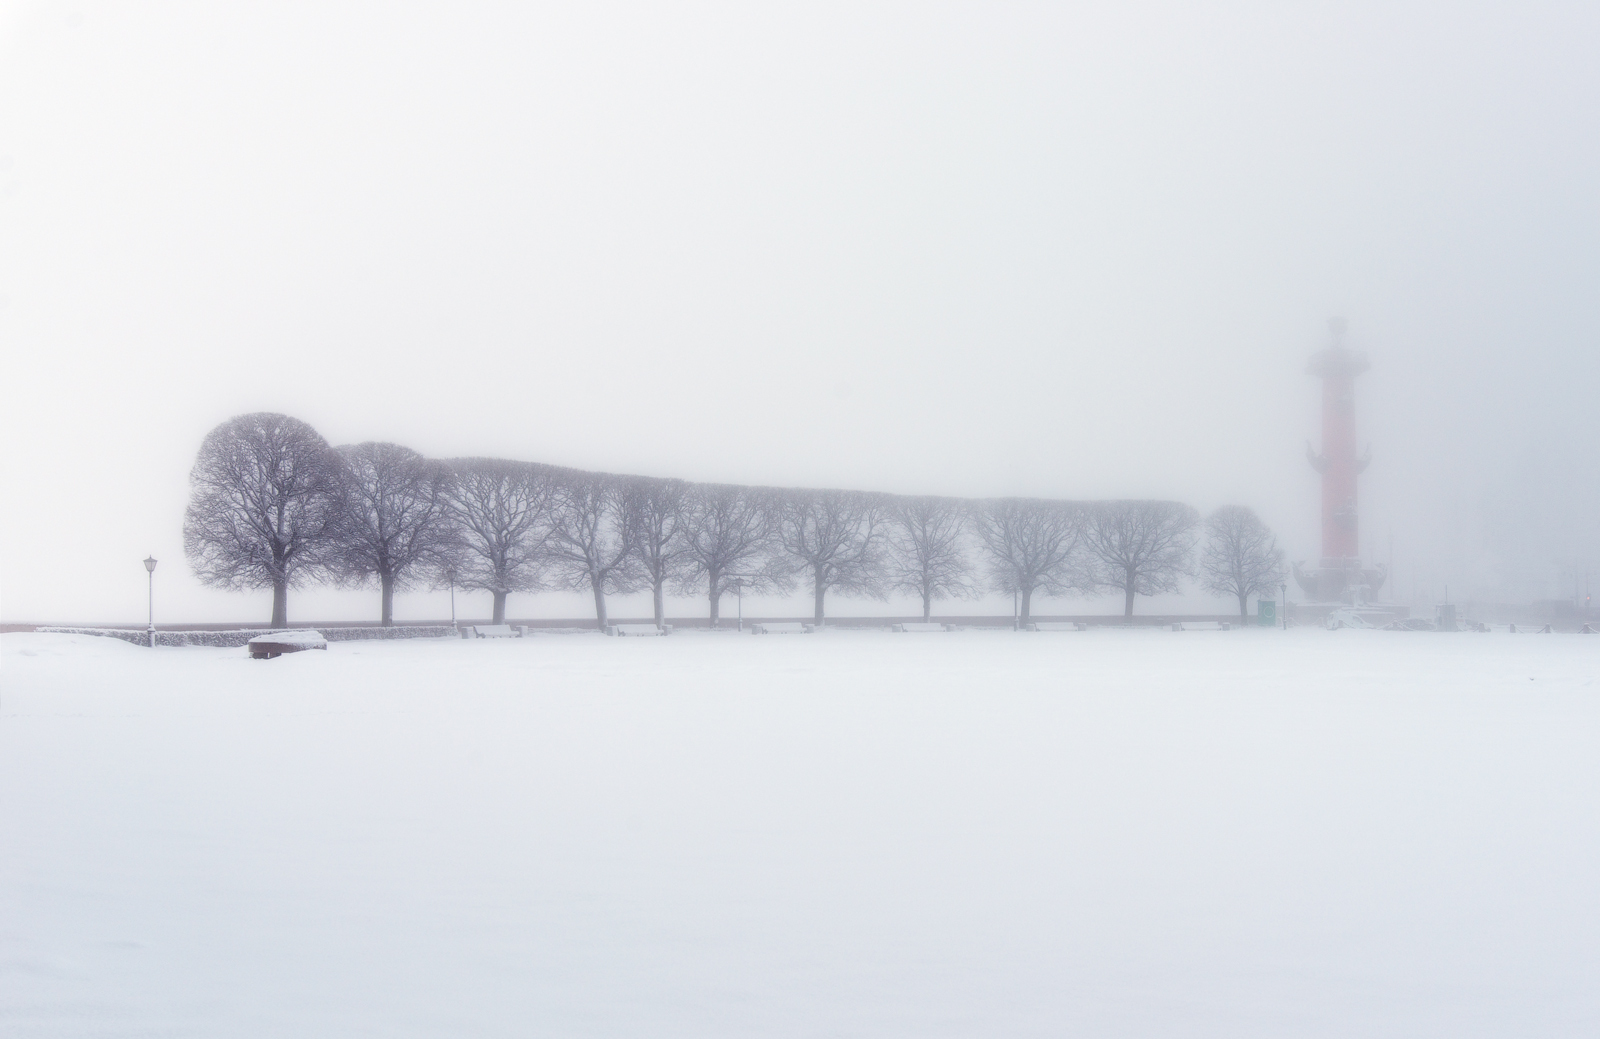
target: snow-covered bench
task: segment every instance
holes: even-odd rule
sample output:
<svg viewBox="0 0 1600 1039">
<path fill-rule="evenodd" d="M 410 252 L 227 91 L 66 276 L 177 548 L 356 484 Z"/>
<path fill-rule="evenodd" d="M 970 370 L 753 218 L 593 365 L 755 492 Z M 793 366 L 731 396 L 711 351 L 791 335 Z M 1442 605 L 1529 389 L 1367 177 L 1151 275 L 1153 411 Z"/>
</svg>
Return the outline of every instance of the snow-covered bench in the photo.
<svg viewBox="0 0 1600 1039">
<path fill-rule="evenodd" d="M 302 630 L 271 633 L 250 639 L 246 646 L 251 659 L 270 659 L 286 653 L 292 653 L 307 650 L 327 650 L 327 640 L 316 630 Z"/>
<path fill-rule="evenodd" d="M 502 625 L 479 625 L 470 627 L 473 638 L 503 638 L 526 637 L 527 630 L 525 626 Z"/>
<path fill-rule="evenodd" d="M 893 624 L 891 630 L 898 633 L 943 632 L 956 630 L 954 625 L 937 622 L 905 622 Z"/>
<path fill-rule="evenodd" d="M 1025 630 L 1035 632 L 1078 631 L 1088 631 L 1088 625 L 1081 622 L 1034 622 L 1027 625 Z"/>
<path fill-rule="evenodd" d="M 672 630 L 672 625 L 663 625 L 659 627 L 653 624 L 608 624 L 606 630 L 606 635 L 622 637 L 638 637 L 661 636 L 670 634 Z"/>
<path fill-rule="evenodd" d="M 808 623 L 792 622 L 753 623 L 751 629 L 753 634 L 786 634 L 813 633 L 814 625 Z"/>
<path fill-rule="evenodd" d="M 1226 621 L 1212 622 L 1174 622 L 1171 626 L 1171 630 L 1176 631 L 1229 631 L 1232 627 L 1231 623 Z"/>
</svg>

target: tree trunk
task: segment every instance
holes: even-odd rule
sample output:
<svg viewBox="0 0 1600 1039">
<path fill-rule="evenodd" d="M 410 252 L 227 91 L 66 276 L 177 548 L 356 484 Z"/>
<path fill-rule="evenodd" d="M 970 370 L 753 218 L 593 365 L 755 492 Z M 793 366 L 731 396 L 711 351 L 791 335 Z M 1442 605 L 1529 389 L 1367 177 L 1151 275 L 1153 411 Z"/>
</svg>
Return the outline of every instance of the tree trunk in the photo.
<svg viewBox="0 0 1600 1039">
<path fill-rule="evenodd" d="M 1125 575 L 1125 614 L 1126 622 L 1131 625 L 1133 613 L 1136 581 L 1131 573 Z"/>
<path fill-rule="evenodd" d="M 709 593 L 710 609 L 710 619 L 709 626 L 714 629 L 718 627 L 720 600 L 720 590 L 719 586 L 720 576 L 720 571 L 713 570 L 708 573 L 710 589 Z"/>
<path fill-rule="evenodd" d="M 595 602 L 597 620 L 600 631 L 604 632 L 607 626 L 607 616 L 605 596 L 603 589 L 603 581 L 596 579 L 591 580 Z"/>
<path fill-rule="evenodd" d="M 1248 619 L 1247 604 L 1248 592 L 1239 594 L 1240 616 L 1242 626 L 1248 624 Z"/>
<path fill-rule="evenodd" d="M 1031 597 L 1033 589 L 1030 587 L 1021 590 L 1020 599 L 1020 618 L 1018 622 L 1020 628 L 1025 629 L 1028 623 L 1030 623 Z"/>
<path fill-rule="evenodd" d="M 381 593 L 381 626 L 388 627 L 393 626 L 393 609 L 394 579 L 392 575 L 381 575 L 380 579 Z"/>
<path fill-rule="evenodd" d="M 495 590 L 493 594 L 493 610 L 491 623 L 495 625 L 505 624 L 507 591 Z"/>
<path fill-rule="evenodd" d="M 653 594 L 654 618 L 659 629 L 664 623 L 664 580 L 659 579 L 654 583 Z"/>
<path fill-rule="evenodd" d="M 814 622 L 817 627 L 824 626 L 824 599 L 826 592 L 826 585 L 817 577 L 814 581 Z"/>
<path fill-rule="evenodd" d="M 287 581 L 283 578 L 278 578 L 273 581 L 273 599 L 271 627 L 276 628 L 286 628 L 288 623 L 286 603 L 287 595 Z"/>
<path fill-rule="evenodd" d="M 923 607 L 923 622 L 926 623 L 930 621 L 931 615 L 931 593 L 925 588 L 922 595 Z"/>
</svg>

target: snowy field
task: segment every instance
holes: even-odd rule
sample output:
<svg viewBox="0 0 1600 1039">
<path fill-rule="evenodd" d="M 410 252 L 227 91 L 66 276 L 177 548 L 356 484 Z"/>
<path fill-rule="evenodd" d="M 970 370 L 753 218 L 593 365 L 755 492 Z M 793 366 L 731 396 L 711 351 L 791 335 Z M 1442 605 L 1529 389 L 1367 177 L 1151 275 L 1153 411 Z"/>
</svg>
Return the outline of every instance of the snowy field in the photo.
<svg viewBox="0 0 1600 1039">
<path fill-rule="evenodd" d="M 742 637 L 687 633 L 663 640 L 568 636 L 492 642 L 336 643 L 327 651 L 253 662 L 240 650 L 139 648 L 84 636 L 0 635 L 0 1033 L 11 1039 L 47 1036 L 343 1037 L 1170 1036 L 1592 1036 L 1600 1034 L 1600 637 L 1311 631 L 1136 632 Z"/>
</svg>

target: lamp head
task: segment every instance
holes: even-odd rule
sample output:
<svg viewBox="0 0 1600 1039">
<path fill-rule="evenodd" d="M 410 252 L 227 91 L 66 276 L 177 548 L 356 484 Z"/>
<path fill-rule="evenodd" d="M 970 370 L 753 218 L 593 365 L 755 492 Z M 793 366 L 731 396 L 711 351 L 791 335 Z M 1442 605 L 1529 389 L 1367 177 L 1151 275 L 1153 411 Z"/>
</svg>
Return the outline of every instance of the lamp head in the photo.
<svg viewBox="0 0 1600 1039">
<path fill-rule="evenodd" d="M 157 561 L 153 556 L 147 558 L 143 561 L 147 572 L 152 572 L 156 569 Z"/>
</svg>

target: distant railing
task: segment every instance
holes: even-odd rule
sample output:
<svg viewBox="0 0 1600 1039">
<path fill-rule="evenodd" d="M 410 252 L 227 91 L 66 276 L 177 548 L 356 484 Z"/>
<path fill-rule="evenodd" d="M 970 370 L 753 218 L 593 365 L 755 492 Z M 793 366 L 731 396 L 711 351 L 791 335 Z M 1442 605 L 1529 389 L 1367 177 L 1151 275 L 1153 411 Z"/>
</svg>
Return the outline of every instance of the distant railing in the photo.
<svg viewBox="0 0 1600 1039">
<path fill-rule="evenodd" d="M 253 638 L 276 631 L 293 629 L 268 628 L 222 629 L 156 630 L 156 645 L 175 647 L 193 646 L 227 648 L 243 647 Z M 317 631 L 329 641 L 458 637 L 456 629 L 448 625 L 407 626 L 335 627 L 315 626 Z M 142 646 L 149 646 L 149 635 L 146 629 L 41 626 L 32 629 L 39 632 L 90 635 L 115 638 Z M 310 626 L 297 626 L 301 631 Z"/>
</svg>

